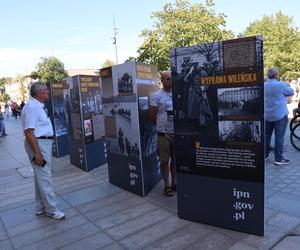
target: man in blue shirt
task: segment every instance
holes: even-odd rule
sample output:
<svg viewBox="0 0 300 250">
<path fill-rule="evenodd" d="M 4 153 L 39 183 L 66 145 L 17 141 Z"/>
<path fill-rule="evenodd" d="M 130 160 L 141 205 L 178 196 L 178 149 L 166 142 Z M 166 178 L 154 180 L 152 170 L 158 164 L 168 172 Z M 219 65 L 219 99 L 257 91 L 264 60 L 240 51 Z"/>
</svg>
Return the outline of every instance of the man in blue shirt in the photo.
<svg viewBox="0 0 300 250">
<path fill-rule="evenodd" d="M 265 101 L 265 109 L 266 131 L 266 160 L 270 159 L 269 158 L 270 148 L 270 143 L 273 130 L 275 130 L 275 144 L 274 153 L 275 159 L 274 164 L 279 165 L 285 165 L 291 162 L 283 157 L 283 151 L 284 137 L 288 121 L 287 97 L 294 95 L 294 90 L 285 83 L 278 80 L 280 75 L 278 69 L 274 68 L 270 68 L 268 71 L 268 80 L 264 83 Z"/>
</svg>

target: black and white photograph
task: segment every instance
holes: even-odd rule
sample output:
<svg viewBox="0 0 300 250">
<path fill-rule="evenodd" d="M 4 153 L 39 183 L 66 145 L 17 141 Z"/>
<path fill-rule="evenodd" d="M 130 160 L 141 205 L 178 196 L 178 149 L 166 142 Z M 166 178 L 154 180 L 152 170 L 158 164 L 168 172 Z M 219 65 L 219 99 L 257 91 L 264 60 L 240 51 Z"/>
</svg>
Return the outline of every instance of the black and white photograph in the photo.
<svg viewBox="0 0 300 250">
<path fill-rule="evenodd" d="M 115 136 L 107 138 L 109 151 L 110 152 L 124 156 L 137 156 L 140 154 L 140 150 L 139 146 L 140 142 L 139 137 L 137 132 L 139 128 L 138 121 L 138 116 L 137 107 L 136 103 L 128 103 L 105 104 L 104 112 L 106 117 L 110 116 L 114 118 L 116 132 L 115 130 Z"/>
<path fill-rule="evenodd" d="M 148 111 L 149 107 L 149 97 L 147 96 L 140 96 L 139 99 L 139 112 L 140 130 L 141 146 L 142 156 L 147 157 L 148 157 L 152 154 L 157 150 L 157 138 L 155 125 L 149 121 L 149 115 Z M 169 106 L 171 105 L 170 103 Z"/>
<path fill-rule="evenodd" d="M 70 90 L 66 89 L 63 92 L 64 102 L 63 104 L 64 110 L 66 121 L 66 126 L 67 128 L 70 132 L 70 134 L 72 130 L 71 121 L 71 107 L 70 94 Z"/>
<path fill-rule="evenodd" d="M 171 64 L 173 91 L 174 120 L 177 125 L 177 131 L 185 131 L 185 133 L 195 134 L 199 133 L 208 134 L 208 131 L 217 130 L 218 114 L 217 104 L 215 102 L 217 95 L 217 89 L 215 85 L 201 86 L 201 77 L 211 76 L 223 74 L 222 44 L 218 42 L 181 48 L 173 49 L 171 51 Z M 215 139 L 217 139 L 217 134 L 215 134 Z"/>
<path fill-rule="evenodd" d="M 148 96 L 140 96 L 139 98 L 138 96 L 139 105 L 139 109 L 142 111 L 147 111 L 149 108 L 149 100 Z"/>
<path fill-rule="evenodd" d="M 157 134 L 155 126 L 149 123 L 142 125 L 140 131 L 141 135 L 141 145 L 142 155 L 146 157 L 147 157 L 154 153 L 157 149 Z"/>
<path fill-rule="evenodd" d="M 252 115 L 260 113 L 261 100 L 260 96 L 261 90 L 257 87 L 242 87 L 238 88 L 218 88 L 218 116 L 235 115 Z"/>
<path fill-rule="evenodd" d="M 121 75 L 119 75 L 118 80 L 118 90 L 120 95 L 128 94 L 132 94 L 133 92 L 133 79 L 131 74 L 127 72 L 126 72 Z"/>
<path fill-rule="evenodd" d="M 100 139 L 105 136 L 105 131 L 104 116 L 102 115 L 96 115 L 92 117 L 93 131 L 94 136 L 94 140 L 96 140 Z"/>
<path fill-rule="evenodd" d="M 221 141 L 234 142 L 251 142 L 260 143 L 261 139 L 261 128 L 260 121 L 220 121 L 219 124 L 219 138 Z"/>
<path fill-rule="evenodd" d="M 66 135 L 68 131 L 67 128 L 67 121 L 63 104 L 63 102 L 60 98 L 60 100 L 55 100 L 54 103 L 54 114 L 55 132 L 56 136 L 59 136 Z"/>
<path fill-rule="evenodd" d="M 114 96 L 130 96 L 136 93 L 136 87 L 134 83 L 135 79 L 135 62 L 128 62 L 128 63 L 117 65 L 112 68 L 113 84 L 113 90 Z"/>
<path fill-rule="evenodd" d="M 93 115 L 101 115 L 102 113 L 102 101 L 101 99 L 100 86 L 99 89 L 91 88 L 87 88 L 87 91 L 81 93 L 81 97 L 82 103 L 81 102 L 82 108 L 82 110 L 84 117 L 89 117 Z"/>
</svg>

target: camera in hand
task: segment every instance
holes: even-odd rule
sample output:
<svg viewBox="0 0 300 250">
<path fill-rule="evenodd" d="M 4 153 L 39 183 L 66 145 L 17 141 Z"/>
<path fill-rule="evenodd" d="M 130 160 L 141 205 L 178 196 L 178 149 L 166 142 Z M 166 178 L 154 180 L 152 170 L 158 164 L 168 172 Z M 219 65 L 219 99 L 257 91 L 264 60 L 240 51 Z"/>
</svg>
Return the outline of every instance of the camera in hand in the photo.
<svg viewBox="0 0 300 250">
<path fill-rule="evenodd" d="M 44 167 L 46 165 L 47 161 L 43 159 L 43 161 L 42 165 L 39 166 Z M 32 159 L 33 163 L 35 161 L 35 157 L 33 157 Z"/>
</svg>

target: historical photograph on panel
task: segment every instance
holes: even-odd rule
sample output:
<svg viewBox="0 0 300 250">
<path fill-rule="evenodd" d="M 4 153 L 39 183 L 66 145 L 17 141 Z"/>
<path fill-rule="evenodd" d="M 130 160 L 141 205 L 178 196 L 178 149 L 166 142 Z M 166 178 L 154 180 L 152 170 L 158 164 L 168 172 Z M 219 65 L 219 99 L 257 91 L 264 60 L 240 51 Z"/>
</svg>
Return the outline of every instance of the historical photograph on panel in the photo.
<svg viewBox="0 0 300 250">
<path fill-rule="evenodd" d="M 136 103 L 118 103 L 113 105 L 113 109 L 109 111 L 112 117 L 115 124 L 115 138 L 111 137 L 112 138 L 107 138 L 108 142 L 109 152 L 129 157 L 132 156 L 138 156 L 140 152 L 139 144 L 138 121 L 138 114 L 137 110 Z"/>
<path fill-rule="evenodd" d="M 148 111 L 149 107 L 149 97 L 147 96 L 141 96 L 138 98 L 139 102 L 139 111 L 140 129 L 141 147 L 142 155 L 146 157 L 150 156 L 153 153 L 157 150 L 157 142 L 156 129 L 154 124 L 149 121 L 149 115 Z"/>
<path fill-rule="evenodd" d="M 261 128 L 260 121 L 220 121 L 219 124 L 219 138 L 221 141 L 234 142 L 252 142 L 259 143 L 261 140 Z"/>
<path fill-rule="evenodd" d="M 54 104 L 54 114 L 55 130 L 56 136 L 60 136 L 68 134 L 67 133 L 67 121 L 63 104 L 63 102 L 60 98 L 59 102 L 55 101 Z"/>
<path fill-rule="evenodd" d="M 82 127 L 81 123 L 80 114 L 76 113 L 71 113 L 71 124 L 72 138 L 76 141 L 81 141 L 82 137 Z"/>
<path fill-rule="evenodd" d="M 222 88 L 218 89 L 218 116 L 235 115 L 252 115 L 260 113 L 261 100 L 260 96 L 261 90 L 256 87 L 242 87 L 240 88 Z"/>
<path fill-rule="evenodd" d="M 221 43 L 215 43 L 211 43 L 183 48 L 173 49 L 171 51 L 171 64 L 174 101 L 174 112 L 176 123 L 176 130 L 180 133 L 184 131 L 184 133 L 208 135 L 208 131 L 217 140 L 217 134 L 212 131 L 217 131 L 218 113 L 216 101 L 217 97 L 217 89 L 215 85 L 201 86 L 201 77 L 212 76 L 223 74 L 222 48 Z"/>
<path fill-rule="evenodd" d="M 81 91 L 82 109 L 82 110 L 84 117 L 90 117 L 94 115 L 101 115 L 102 113 L 102 102 L 101 98 L 100 87 L 98 89 L 96 88 L 87 88 L 86 91 Z"/>
<path fill-rule="evenodd" d="M 104 116 L 102 115 L 97 115 L 92 117 L 93 131 L 95 141 L 96 140 L 100 139 L 105 136 L 105 131 Z"/>
<path fill-rule="evenodd" d="M 70 94 L 70 90 L 66 89 L 63 92 L 64 99 L 63 108 L 64 106 L 64 111 L 66 122 L 66 126 L 68 130 L 69 130 L 71 134 L 72 133 L 71 118 L 71 107 Z"/>
<path fill-rule="evenodd" d="M 77 89 L 71 89 L 69 94 L 70 94 L 69 96 L 71 112 L 75 113 L 79 113 L 80 111 L 80 105 L 79 94 L 79 90 Z"/>
<path fill-rule="evenodd" d="M 85 136 L 89 136 L 92 135 L 92 123 L 91 119 L 86 119 L 88 120 L 84 120 L 84 128 Z"/>
<path fill-rule="evenodd" d="M 139 109 L 143 111 L 147 111 L 149 106 L 149 101 L 148 96 L 140 96 L 142 97 L 138 97 L 139 107 Z"/>
<path fill-rule="evenodd" d="M 136 91 L 136 87 L 134 85 L 134 80 L 135 74 L 134 76 L 135 70 L 135 66 L 134 62 L 130 62 L 123 64 L 114 66 L 112 72 L 113 76 L 114 94 L 124 96 L 128 95 L 132 95 L 137 92 Z"/>
<path fill-rule="evenodd" d="M 114 95 L 113 86 L 112 77 L 108 78 L 103 78 L 105 77 L 101 78 L 102 88 L 103 92 L 102 97 L 104 99 L 109 99 L 113 97 Z"/>
</svg>

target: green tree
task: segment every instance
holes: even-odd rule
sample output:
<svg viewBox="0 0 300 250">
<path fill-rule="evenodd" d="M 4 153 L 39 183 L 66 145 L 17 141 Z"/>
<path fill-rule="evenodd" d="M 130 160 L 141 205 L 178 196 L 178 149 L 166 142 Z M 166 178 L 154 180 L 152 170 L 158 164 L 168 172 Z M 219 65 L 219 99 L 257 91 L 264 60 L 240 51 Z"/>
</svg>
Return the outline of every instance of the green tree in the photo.
<svg viewBox="0 0 300 250">
<path fill-rule="evenodd" d="M 0 87 L 4 86 L 6 84 L 12 82 L 12 78 L 10 77 L 2 77 L 4 78 L 0 78 Z"/>
<path fill-rule="evenodd" d="M 127 63 L 125 62 L 131 62 L 138 61 L 138 58 L 131 56 L 130 56 L 123 62 Z"/>
<path fill-rule="evenodd" d="M 67 72 L 64 68 L 64 64 L 58 59 L 54 57 L 50 57 L 46 58 L 42 58 L 41 57 L 42 61 L 36 65 L 36 71 L 32 72 L 31 75 L 32 78 L 37 79 L 45 83 L 58 82 L 62 80 L 67 77 L 68 77 L 68 73 Z"/>
<path fill-rule="evenodd" d="M 28 95 L 29 90 L 28 89 L 26 83 L 28 79 L 28 76 L 24 75 L 18 75 L 15 80 L 19 83 L 19 93 L 23 100 L 25 100 L 27 95 Z"/>
<path fill-rule="evenodd" d="M 298 30 L 294 25 L 293 18 L 286 15 L 281 12 L 279 12 L 274 15 L 267 16 L 263 16 L 260 20 L 257 20 L 249 25 L 246 29 L 241 35 L 244 36 L 259 35 L 263 35 L 264 39 L 264 61 L 265 73 L 269 67 L 277 67 L 280 71 L 284 79 L 285 78 L 295 78 L 300 77 L 300 34 Z"/>
<path fill-rule="evenodd" d="M 2 94 L 4 95 L 0 95 L 0 102 L 6 102 L 10 100 L 10 96 L 6 93 Z"/>
<path fill-rule="evenodd" d="M 115 62 L 113 60 L 107 59 L 101 64 L 102 68 L 109 67 L 115 65 Z"/>
<path fill-rule="evenodd" d="M 146 29 L 142 31 L 141 36 L 144 40 L 138 51 L 138 60 L 144 62 L 150 63 L 158 65 L 159 70 L 164 70 L 169 68 L 169 52 L 171 48 L 182 47 L 193 45 L 206 42 L 212 42 L 231 38 L 235 35 L 230 31 L 226 30 L 225 25 L 225 15 L 222 13 L 216 13 L 214 9 L 214 4 L 212 0 L 207 0 L 205 4 L 198 3 L 192 4 L 187 0 L 176 0 L 175 4 L 168 3 L 164 5 L 162 10 L 154 12 L 151 17 L 154 21 L 152 29 Z"/>
</svg>

